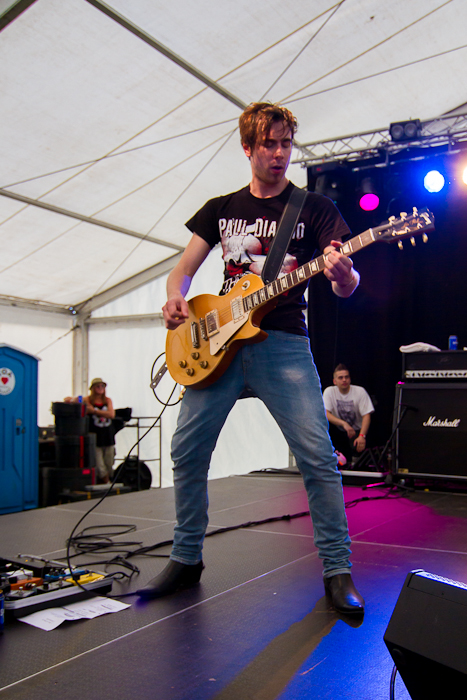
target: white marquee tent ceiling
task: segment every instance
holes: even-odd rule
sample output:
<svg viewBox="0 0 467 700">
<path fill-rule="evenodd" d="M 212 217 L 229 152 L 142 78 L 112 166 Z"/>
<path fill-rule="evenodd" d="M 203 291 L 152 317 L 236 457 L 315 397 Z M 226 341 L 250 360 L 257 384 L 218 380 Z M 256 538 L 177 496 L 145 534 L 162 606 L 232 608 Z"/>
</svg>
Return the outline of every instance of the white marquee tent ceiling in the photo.
<svg viewBox="0 0 467 700">
<path fill-rule="evenodd" d="M 298 0 L 173 0 L 111 0 L 107 4 L 93 0 L 0 0 L 0 79 L 1 83 L 0 130 L 0 295 L 65 307 L 77 305 L 149 268 L 152 276 L 164 271 L 189 240 L 184 221 L 210 197 L 241 187 L 248 181 L 249 169 L 235 130 L 241 106 L 260 99 L 283 102 L 293 110 L 299 120 L 298 142 L 303 143 L 388 127 L 391 122 L 413 118 L 425 120 L 450 112 L 467 102 L 466 72 L 467 66 L 467 3 L 463 0 Z M 297 164 L 288 172 L 297 185 L 305 184 L 306 172 Z"/>
</svg>

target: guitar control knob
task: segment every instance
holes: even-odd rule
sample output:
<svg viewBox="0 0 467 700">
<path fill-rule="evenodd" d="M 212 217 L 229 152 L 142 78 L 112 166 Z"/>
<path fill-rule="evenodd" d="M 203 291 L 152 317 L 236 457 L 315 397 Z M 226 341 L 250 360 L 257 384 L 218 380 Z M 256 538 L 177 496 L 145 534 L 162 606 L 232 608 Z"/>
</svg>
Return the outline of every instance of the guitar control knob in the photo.
<svg viewBox="0 0 467 700">
<path fill-rule="evenodd" d="M 193 368 L 190 368 L 186 369 L 186 374 L 189 376 L 193 376 L 195 371 L 194 370 Z"/>
<path fill-rule="evenodd" d="M 191 356 L 194 360 L 198 360 L 199 358 L 199 352 L 193 352 L 191 355 Z"/>
<path fill-rule="evenodd" d="M 199 363 L 202 368 L 205 369 L 208 367 L 208 362 L 205 360 L 204 360 Z"/>
<path fill-rule="evenodd" d="M 185 360 L 181 360 L 180 362 L 179 360 L 179 365 L 181 368 L 185 368 L 187 366 L 187 362 Z"/>
</svg>

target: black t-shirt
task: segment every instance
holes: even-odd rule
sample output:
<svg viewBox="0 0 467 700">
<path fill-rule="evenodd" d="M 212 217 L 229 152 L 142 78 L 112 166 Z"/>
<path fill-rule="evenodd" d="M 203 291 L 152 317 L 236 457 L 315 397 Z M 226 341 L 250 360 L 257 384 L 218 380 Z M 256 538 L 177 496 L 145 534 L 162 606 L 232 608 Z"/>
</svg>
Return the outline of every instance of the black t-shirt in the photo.
<svg viewBox="0 0 467 700">
<path fill-rule="evenodd" d="M 279 196 L 264 199 L 253 196 L 248 186 L 236 192 L 211 199 L 187 222 L 186 226 L 209 244 L 211 248 L 221 241 L 224 263 L 224 281 L 220 294 L 226 294 L 243 275 L 252 273 L 260 276 L 269 248 L 277 230 L 283 210 L 289 198 L 293 186 L 291 182 Z M 351 232 L 332 201 L 324 196 L 309 192 L 302 210 L 279 275 L 285 274 L 310 261 L 316 250 L 322 251 L 333 240 L 341 240 Z M 281 330 L 302 335 L 308 335 L 303 311 L 306 307 L 304 295 L 308 282 L 304 281 L 280 296 L 278 306 L 263 317 L 261 328 L 265 330 Z"/>
<path fill-rule="evenodd" d="M 98 416 L 92 413 L 89 417 L 89 433 L 96 433 L 96 447 L 107 447 L 115 444 L 115 432 L 111 418 L 103 416 Z M 107 410 L 107 404 L 101 404 L 95 403 L 93 407 L 103 410 Z"/>
</svg>

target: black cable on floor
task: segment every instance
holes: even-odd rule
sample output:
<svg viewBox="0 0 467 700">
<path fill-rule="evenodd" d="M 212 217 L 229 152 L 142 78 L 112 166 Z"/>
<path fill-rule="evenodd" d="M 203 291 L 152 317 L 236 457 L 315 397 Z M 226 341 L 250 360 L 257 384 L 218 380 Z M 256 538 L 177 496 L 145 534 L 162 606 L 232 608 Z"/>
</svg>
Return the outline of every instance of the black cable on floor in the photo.
<svg viewBox="0 0 467 700">
<path fill-rule="evenodd" d="M 164 547 L 173 545 L 173 539 L 162 541 L 152 545 L 141 547 L 139 542 L 113 542 L 111 537 L 135 531 L 136 525 L 118 524 L 90 526 L 77 535 L 71 536 L 68 541 L 68 546 L 75 548 L 75 554 L 67 553 L 67 560 L 88 553 L 93 554 L 111 552 L 118 553 L 118 556 L 97 562 L 102 566 L 111 566 L 118 565 L 131 570 L 131 575 L 123 571 L 108 575 L 114 578 L 131 578 L 140 572 L 137 566 L 128 561 L 135 556 L 144 556 L 162 558 L 169 558 L 170 554 L 157 554 L 153 551 Z M 217 528 L 206 533 L 205 538 L 216 535 L 241 529 L 245 529 L 275 522 L 288 521 L 302 517 L 310 516 L 309 510 L 289 515 L 275 516 L 261 520 L 247 522 L 235 525 Z M 387 499 L 391 500 L 402 498 L 406 493 L 391 493 L 395 485 L 391 485 L 386 494 L 379 496 L 365 496 L 345 503 L 345 508 L 355 507 L 359 503 Z M 86 534 L 93 530 L 103 530 L 105 534 Z M 133 592 L 109 597 L 123 597 L 134 595 Z M 121 532 L 108 531 L 112 528 L 119 528 Z M 95 564 L 80 564 L 84 566 L 91 566 Z"/>
<path fill-rule="evenodd" d="M 388 487 L 388 491 L 384 495 L 371 497 L 369 496 L 365 496 L 355 499 L 351 501 L 345 502 L 345 508 L 349 508 L 353 507 L 359 503 L 370 501 L 385 500 L 396 500 L 405 496 L 405 493 L 391 493 L 396 485 L 392 485 Z"/>
<path fill-rule="evenodd" d="M 395 696 L 395 683 L 397 672 L 397 668 L 395 664 L 394 666 L 391 674 L 390 685 L 390 700 L 394 700 Z"/>
<path fill-rule="evenodd" d="M 153 429 L 160 419 L 168 404 L 167 402 L 153 423 L 132 447 L 128 453 L 126 458 L 115 472 L 109 487 L 95 504 L 85 512 L 75 525 L 71 533 L 66 542 L 66 552 L 65 559 L 70 570 L 70 574 L 76 585 L 84 591 L 89 592 L 79 581 L 79 577 L 73 574 L 71 562 L 71 558 L 78 555 L 71 555 L 71 547 L 75 540 L 75 533 L 79 526 L 89 514 L 93 511 L 102 503 L 112 490 L 119 477 L 124 470 L 131 453 L 147 434 Z M 176 383 L 167 401 L 169 401 L 175 391 L 177 385 Z M 115 564 L 115 558 L 108 562 Z M 114 577 L 118 574 L 113 575 L 109 575 L 109 577 Z M 139 573 L 139 569 L 132 574 Z M 120 572 L 123 577 L 125 572 Z"/>
</svg>

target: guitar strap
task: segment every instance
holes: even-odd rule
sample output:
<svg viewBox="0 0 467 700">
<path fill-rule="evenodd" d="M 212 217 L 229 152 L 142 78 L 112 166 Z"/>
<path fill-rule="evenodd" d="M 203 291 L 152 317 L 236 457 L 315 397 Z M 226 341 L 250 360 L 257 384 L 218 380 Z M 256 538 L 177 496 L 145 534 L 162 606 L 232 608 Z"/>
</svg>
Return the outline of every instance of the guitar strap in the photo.
<svg viewBox="0 0 467 700">
<path fill-rule="evenodd" d="M 281 217 L 275 237 L 269 249 L 261 276 L 264 283 L 267 284 L 275 280 L 280 270 L 304 203 L 307 195 L 307 191 L 294 186 L 288 200 Z M 256 394 L 247 386 L 238 398 L 240 399 L 256 397 Z"/>
<path fill-rule="evenodd" d="M 307 191 L 294 186 L 284 210 L 275 236 L 267 255 L 261 276 L 264 284 L 268 284 L 275 280 L 280 270 L 307 195 Z"/>
</svg>

